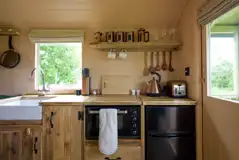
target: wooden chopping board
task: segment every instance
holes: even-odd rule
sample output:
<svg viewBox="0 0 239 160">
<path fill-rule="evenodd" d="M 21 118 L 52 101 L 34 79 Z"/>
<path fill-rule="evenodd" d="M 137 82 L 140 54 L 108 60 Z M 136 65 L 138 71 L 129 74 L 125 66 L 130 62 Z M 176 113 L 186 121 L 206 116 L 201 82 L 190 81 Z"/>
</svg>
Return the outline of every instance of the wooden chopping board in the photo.
<svg viewBox="0 0 239 160">
<path fill-rule="evenodd" d="M 101 78 L 101 82 L 102 94 L 129 94 L 129 90 L 133 88 L 133 78 L 131 76 L 127 75 L 103 75 Z"/>
</svg>

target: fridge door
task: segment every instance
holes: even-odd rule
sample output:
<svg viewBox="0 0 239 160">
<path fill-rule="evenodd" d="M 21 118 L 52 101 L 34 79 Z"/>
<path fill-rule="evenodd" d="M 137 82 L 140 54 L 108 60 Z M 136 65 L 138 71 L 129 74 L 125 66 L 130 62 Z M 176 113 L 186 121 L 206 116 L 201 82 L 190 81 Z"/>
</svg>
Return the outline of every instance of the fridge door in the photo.
<svg viewBox="0 0 239 160">
<path fill-rule="evenodd" d="M 146 160 L 196 160 L 195 143 L 195 138 L 193 137 L 146 137 L 148 138 L 147 142 L 146 153 Z"/>
<path fill-rule="evenodd" d="M 154 133 L 176 133 L 180 134 L 187 133 L 195 133 L 195 107 L 193 106 L 155 106 L 149 107 L 151 106 L 146 106 L 145 109 L 145 118 L 146 132 L 146 136 L 149 132 Z"/>
</svg>

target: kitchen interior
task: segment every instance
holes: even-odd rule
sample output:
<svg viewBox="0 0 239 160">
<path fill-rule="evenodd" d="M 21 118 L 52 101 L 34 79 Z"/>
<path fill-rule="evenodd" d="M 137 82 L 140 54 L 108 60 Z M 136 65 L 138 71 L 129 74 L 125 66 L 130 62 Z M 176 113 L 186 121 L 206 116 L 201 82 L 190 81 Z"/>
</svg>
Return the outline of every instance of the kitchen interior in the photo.
<svg viewBox="0 0 239 160">
<path fill-rule="evenodd" d="M 102 2 L 78 0 L 70 1 L 46 1 L 32 2 L 28 0 L 17 2 L 9 1 L 0 3 L 0 89 L 0 160 L 90 160 L 237 160 L 239 156 L 237 152 L 237 136 L 239 132 L 236 122 L 238 118 L 238 103 L 208 97 L 205 88 L 205 41 L 206 25 L 213 21 L 213 26 L 222 25 L 223 19 L 217 18 L 239 5 L 238 1 L 213 0 L 209 1 L 201 0 L 185 0 L 175 1 L 171 0 L 127 1 L 114 2 L 108 1 Z M 40 64 L 41 57 L 44 53 L 41 48 L 47 47 L 40 44 L 55 44 L 58 43 L 79 43 L 80 49 L 76 51 L 80 58 L 76 63 L 80 71 L 70 89 L 61 83 L 57 85 L 49 84 L 48 63 Z M 55 81 L 59 80 L 60 74 L 55 74 Z M 221 13 L 215 11 L 217 7 L 221 9 Z M 64 63 L 62 70 L 68 66 Z M 49 63 L 54 63 L 54 58 Z"/>
</svg>

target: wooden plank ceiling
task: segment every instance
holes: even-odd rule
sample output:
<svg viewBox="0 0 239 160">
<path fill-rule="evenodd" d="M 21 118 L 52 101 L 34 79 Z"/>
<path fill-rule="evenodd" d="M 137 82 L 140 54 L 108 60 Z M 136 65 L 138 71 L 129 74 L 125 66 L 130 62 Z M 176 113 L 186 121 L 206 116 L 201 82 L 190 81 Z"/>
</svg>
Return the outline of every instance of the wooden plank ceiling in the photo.
<svg viewBox="0 0 239 160">
<path fill-rule="evenodd" d="M 185 4 L 185 0 L 38 0 L 0 0 L 0 23 L 13 24 L 19 26 L 40 26 L 44 24 L 64 25 L 69 24 L 70 26 L 93 27 L 111 28 L 126 27 L 140 27 L 138 26 L 147 27 L 173 27 L 177 24 Z"/>
</svg>

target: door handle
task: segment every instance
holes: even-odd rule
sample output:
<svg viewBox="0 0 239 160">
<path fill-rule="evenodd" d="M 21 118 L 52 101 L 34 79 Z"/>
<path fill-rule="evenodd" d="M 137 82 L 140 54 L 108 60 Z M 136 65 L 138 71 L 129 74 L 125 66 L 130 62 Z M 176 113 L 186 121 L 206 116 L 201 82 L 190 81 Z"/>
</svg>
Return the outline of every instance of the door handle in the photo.
<svg viewBox="0 0 239 160">
<path fill-rule="evenodd" d="M 121 160 L 121 157 L 118 157 L 114 159 L 110 159 L 109 157 L 105 157 L 105 160 Z"/>
<path fill-rule="evenodd" d="M 34 153 L 37 154 L 38 152 L 37 145 L 38 141 L 38 137 L 35 137 L 34 144 Z"/>
<path fill-rule="evenodd" d="M 117 114 L 127 114 L 129 112 L 126 110 L 117 110 Z M 99 114 L 99 110 L 91 110 L 90 109 L 89 114 Z"/>
<path fill-rule="evenodd" d="M 54 112 L 51 112 L 51 115 L 49 119 L 50 120 L 50 124 L 51 128 L 54 128 L 53 120 L 53 116 L 57 113 Z"/>
</svg>

